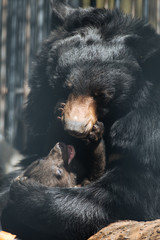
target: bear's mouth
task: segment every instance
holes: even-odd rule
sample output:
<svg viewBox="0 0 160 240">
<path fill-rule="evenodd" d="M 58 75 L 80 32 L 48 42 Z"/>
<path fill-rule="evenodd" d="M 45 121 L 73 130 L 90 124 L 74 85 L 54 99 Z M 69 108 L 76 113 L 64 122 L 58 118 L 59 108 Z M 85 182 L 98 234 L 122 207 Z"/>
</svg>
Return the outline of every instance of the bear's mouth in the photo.
<svg viewBox="0 0 160 240">
<path fill-rule="evenodd" d="M 68 157 L 68 165 L 69 165 L 74 157 L 75 157 L 76 153 L 75 148 L 71 145 L 67 145 Z"/>
</svg>

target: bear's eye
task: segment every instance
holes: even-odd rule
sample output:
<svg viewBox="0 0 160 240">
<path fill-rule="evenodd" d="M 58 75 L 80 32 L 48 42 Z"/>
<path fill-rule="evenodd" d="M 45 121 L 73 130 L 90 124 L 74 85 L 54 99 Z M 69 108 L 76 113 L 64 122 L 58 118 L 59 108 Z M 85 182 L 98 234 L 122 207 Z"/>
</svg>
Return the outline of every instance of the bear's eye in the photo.
<svg viewBox="0 0 160 240">
<path fill-rule="evenodd" d="M 68 88 L 72 88 L 73 86 L 73 84 L 72 83 L 68 81 L 66 84 L 66 85 Z"/>
<path fill-rule="evenodd" d="M 68 89 L 72 89 L 73 87 L 73 85 L 71 81 L 67 81 L 63 84 L 63 88 Z"/>
</svg>

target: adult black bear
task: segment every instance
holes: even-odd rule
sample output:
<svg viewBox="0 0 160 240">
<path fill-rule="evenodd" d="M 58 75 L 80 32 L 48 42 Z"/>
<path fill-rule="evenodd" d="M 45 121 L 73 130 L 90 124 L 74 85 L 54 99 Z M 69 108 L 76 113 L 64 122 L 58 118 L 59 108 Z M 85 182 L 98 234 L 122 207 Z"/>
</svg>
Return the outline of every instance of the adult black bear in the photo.
<svg viewBox="0 0 160 240">
<path fill-rule="evenodd" d="M 81 188 L 55 188 L 43 187 L 35 183 L 20 180 L 12 183 L 10 193 L 10 200 L 7 207 L 3 213 L 2 222 L 4 229 L 18 234 L 24 239 L 85 239 L 111 222 L 122 219 L 147 220 L 155 219 L 160 217 L 160 135 L 160 38 L 149 25 L 140 20 L 133 19 L 129 16 L 125 16 L 118 11 L 111 11 L 103 9 L 72 9 L 63 2 L 54 0 L 53 4 L 52 19 L 52 31 L 48 39 L 44 42 L 41 50 L 37 57 L 30 85 L 31 89 L 28 101 L 27 112 L 27 118 L 31 133 L 28 148 L 29 153 L 36 153 L 40 156 L 46 155 L 57 141 L 63 141 L 74 145 L 83 165 L 88 169 L 92 162 L 96 163 L 96 159 L 91 159 L 96 146 L 103 140 L 106 147 L 106 173 L 95 182 Z M 57 110 L 61 104 L 62 111 L 61 121 L 57 121 Z M 104 126 L 104 135 L 101 134 Z"/>
</svg>

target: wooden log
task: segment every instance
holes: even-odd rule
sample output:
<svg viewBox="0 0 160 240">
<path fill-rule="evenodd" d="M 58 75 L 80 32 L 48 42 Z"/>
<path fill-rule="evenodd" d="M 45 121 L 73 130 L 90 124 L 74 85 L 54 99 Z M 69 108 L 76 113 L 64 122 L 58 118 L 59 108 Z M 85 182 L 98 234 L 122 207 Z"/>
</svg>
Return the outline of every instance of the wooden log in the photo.
<svg viewBox="0 0 160 240">
<path fill-rule="evenodd" d="M 99 232 L 88 239 L 89 240 L 115 240 L 159 240 L 160 238 L 160 220 L 156 220 L 154 221 L 143 222 L 131 221 L 120 221 L 113 223 L 99 231 Z"/>
</svg>

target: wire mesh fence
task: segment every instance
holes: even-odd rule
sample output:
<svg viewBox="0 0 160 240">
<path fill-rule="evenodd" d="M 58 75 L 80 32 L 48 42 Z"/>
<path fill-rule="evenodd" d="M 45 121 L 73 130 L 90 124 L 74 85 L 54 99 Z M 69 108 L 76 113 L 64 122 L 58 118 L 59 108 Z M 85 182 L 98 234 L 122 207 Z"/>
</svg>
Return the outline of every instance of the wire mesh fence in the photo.
<svg viewBox="0 0 160 240">
<path fill-rule="evenodd" d="M 25 144 L 26 136 L 26 130 L 23 124 L 23 107 L 28 91 L 27 84 L 32 63 L 35 54 L 42 42 L 49 32 L 50 26 L 50 11 L 49 0 L 0 0 L 0 132 L 7 140 L 11 144 L 21 150 Z M 90 6 L 100 8 L 118 8 L 125 12 L 145 19 L 148 21 L 160 32 L 160 0 L 69 0 L 69 3 L 74 7 L 88 7 Z"/>
</svg>

